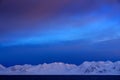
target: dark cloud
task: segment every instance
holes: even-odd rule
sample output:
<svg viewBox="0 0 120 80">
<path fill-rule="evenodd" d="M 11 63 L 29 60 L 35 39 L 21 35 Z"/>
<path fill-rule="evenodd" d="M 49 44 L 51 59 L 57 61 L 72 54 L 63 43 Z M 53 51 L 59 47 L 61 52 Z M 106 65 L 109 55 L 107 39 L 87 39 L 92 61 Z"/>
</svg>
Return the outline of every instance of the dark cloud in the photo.
<svg viewBox="0 0 120 80">
<path fill-rule="evenodd" d="M 4 1 L 0 0 L 0 4 L 2 4 L 2 2 Z"/>
<path fill-rule="evenodd" d="M 47 24 L 53 19 L 61 16 L 62 15 L 72 16 L 77 15 L 79 14 L 80 16 L 83 15 L 90 14 L 88 13 L 93 12 L 95 11 L 97 15 L 98 14 L 104 15 L 111 16 L 117 13 L 118 10 L 120 9 L 119 6 L 115 5 L 118 4 L 120 1 L 118 0 L 1 0 L 0 4 L 0 22 L 1 26 L 0 27 L 0 33 L 3 34 L 9 32 L 14 32 L 14 30 L 27 29 L 31 30 L 36 27 L 37 24 Z M 109 5 L 114 7 L 114 11 L 110 12 L 110 11 L 108 12 L 105 10 L 109 10 L 104 6 Z M 39 26 L 42 30 L 42 28 L 46 28 L 46 26 L 41 25 Z M 63 21 L 57 20 L 60 22 L 64 21 L 64 23 L 66 19 L 61 20 Z M 103 5 L 103 9 L 102 11 L 100 10 Z M 66 16 L 65 18 L 67 18 Z M 106 11 L 106 14 L 105 12 Z"/>
<path fill-rule="evenodd" d="M 6 13 L 12 14 L 15 15 L 20 14 L 18 15 L 23 15 L 28 14 L 28 16 L 31 15 L 35 17 L 36 14 L 37 18 L 39 16 L 48 15 L 49 13 L 49 15 L 59 12 L 57 13 L 62 12 L 60 13 L 68 12 L 69 14 L 72 13 L 80 12 L 89 11 L 96 9 L 97 9 L 102 5 L 106 4 L 110 4 L 117 3 L 118 0 L 98 0 L 100 1 L 96 0 L 98 1 L 94 0 L 75 0 L 77 1 L 71 0 L 28 0 L 30 1 L 26 0 L 4 0 L 3 3 L 2 7 L 1 12 Z"/>
</svg>

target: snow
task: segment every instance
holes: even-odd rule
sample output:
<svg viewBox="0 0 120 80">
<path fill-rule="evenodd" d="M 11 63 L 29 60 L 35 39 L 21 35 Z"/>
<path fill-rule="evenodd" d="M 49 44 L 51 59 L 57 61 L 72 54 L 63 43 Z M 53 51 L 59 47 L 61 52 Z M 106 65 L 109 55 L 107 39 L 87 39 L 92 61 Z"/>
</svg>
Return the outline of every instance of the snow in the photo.
<svg viewBox="0 0 120 80">
<path fill-rule="evenodd" d="M 57 62 L 48 64 L 47 63 L 36 65 L 27 65 L 29 64 L 21 65 L 17 65 L 9 67 L 5 67 L 2 65 L 0 65 L 0 75 L 120 75 L 120 61 L 115 62 L 107 61 L 106 62 L 102 61 L 97 62 L 93 61 L 94 62 L 87 62 L 87 61 L 83 63 L 82 64 L 77 66 L 78 65 L 70 64 L 66 64 L 61 62 Z"/>
</svg>

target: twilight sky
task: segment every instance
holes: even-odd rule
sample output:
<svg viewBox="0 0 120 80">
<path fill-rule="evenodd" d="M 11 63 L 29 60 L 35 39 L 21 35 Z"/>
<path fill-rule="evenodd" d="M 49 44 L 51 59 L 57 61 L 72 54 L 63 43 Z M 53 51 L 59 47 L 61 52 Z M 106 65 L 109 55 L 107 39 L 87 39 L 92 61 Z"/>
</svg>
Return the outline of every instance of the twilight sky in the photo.
<svg viewBox="0 0 120 80">
<path fill-rule="evenodd" d="M 118 0 L 1 0 L 0 3 L 0 59 L 1 59 L 0 63 L 7 65 L 18 64 L 31 63 L 35 64 L 47 62 L 55 62 L 57 61 L 62 62 L 73 63 L 77 64 L 83 61 L 96 60 L 113 60 L 111 61 L 119 60 L 120 54 L 120 1 Z"/>
</svg>

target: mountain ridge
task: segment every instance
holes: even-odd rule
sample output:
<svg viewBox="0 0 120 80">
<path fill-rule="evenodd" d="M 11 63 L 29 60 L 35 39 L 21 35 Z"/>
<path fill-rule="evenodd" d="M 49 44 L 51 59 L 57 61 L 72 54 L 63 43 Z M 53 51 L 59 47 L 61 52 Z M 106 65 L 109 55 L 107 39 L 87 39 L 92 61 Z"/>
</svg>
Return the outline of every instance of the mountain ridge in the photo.
<svg viewBox="0 0 120 80">
<path fill-rule="evenodd" d="M 113 62 L 109 61 L 100 61 L 96 62 L 94 61 L 90 62 L 86 61 L 85 62 L 77 66 L 78 65 L 64 63 L 60 62 L 56 62 L 48 64 L 47 63 L 35 65 L 26 64 L 24 65 L 17 65 L 9 67 L 3 67 L 1 64 L 0 69 L 0 75 L 5 74 L 13 75 L 18 74 L 23 75 L 27 74 L 36 75 L 59 75 L 63 74 L 67 75 L 71 74 L 69 75 L 77 75 L 75 74 L 80 75 L 120 75 L 120 61 Z"/>
</svg>

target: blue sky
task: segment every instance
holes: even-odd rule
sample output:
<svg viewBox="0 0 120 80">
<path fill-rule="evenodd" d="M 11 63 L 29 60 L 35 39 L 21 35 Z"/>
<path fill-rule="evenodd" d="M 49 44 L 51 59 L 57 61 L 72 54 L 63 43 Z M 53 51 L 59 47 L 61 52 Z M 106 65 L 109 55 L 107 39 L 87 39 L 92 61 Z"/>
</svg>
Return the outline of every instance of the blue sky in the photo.
<svg viewBox="0 0 120 80">
<path fill-rule="evenodd" d="M 34 64 L 48 62 L 55 62 L 57 61 L 62 62 L 75 63 L 77 64 L 88 60 L 113 60 L 111 61 L 119 60 L 119 53 L 120 45 L 119 47 L 120 41 L 119 42 L 120 36 L 120 4 L 118 0 L 92 0 L 94 1 L 86 0 L 55 0 L 57 1 L 51 0 L 52 1 L 45 0 L 47 1 L 41 0 L 34 0 L 26 1 L 22 0 L 18 1 L 14 0 L 8 1 L 10 0 L 5 0 L 0 3 L 0 25 L 1 23 L 0 30 L 0 51 L 1 59 L 0 63 L 2 63 L 6 65 L 9 64 L 21 64 L 30 63 Z"/>
</svg>

